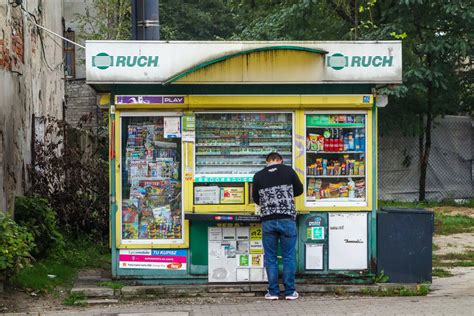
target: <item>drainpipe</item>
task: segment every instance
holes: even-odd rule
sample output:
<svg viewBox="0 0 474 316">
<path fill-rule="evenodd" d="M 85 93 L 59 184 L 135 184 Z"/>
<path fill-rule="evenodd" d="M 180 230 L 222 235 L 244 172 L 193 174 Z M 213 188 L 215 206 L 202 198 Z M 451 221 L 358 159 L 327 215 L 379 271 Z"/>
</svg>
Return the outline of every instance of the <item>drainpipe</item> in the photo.
<svg viewBox="0 0 474 316">
<path fill-rule="evenodd" d="M 160 40 L 159 8 L 159 0 L 132 0 L 132 40 Z"/>
</svg>

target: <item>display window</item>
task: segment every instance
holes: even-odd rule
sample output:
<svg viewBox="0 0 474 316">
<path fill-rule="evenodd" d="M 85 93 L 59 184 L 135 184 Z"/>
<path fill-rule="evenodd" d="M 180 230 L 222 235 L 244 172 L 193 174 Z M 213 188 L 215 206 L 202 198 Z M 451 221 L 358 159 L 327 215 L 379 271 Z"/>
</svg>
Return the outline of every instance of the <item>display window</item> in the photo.
<svg viewBox="0 0 474 316">
<path fill-rule="evenodd" d="M 271 152 L 277 152 L 281 154 L 285 164 L 292 166 L 293 162 L 293 114 L 277 112 L 264 113 L 260 112 L 234 112 L 208 113 L 196 113 L 195 171 L 194 188 L 194 204 L 240 204 L 253 203 L 246 194 L 246 183 L 251 183 L 255 173 L 259 171 L 266 166 L 265 159 L 267 154 Z M 240 186 L 235 183 L 242 183 Z"/>
<path fill-rule="evenodd" d="M 366 153 L 366 118 L 366 112 L 346 112 L 310 112 L 305 114 L 306 128 L 306 138 L 305 173 L 306 183 L 305 206 L 367 206 Z"/>
<path fill-rule="evenodd" d="M 267 154 L 273 151 L 279 152 L 283 157 L 286 164 L 292 165 L 292 113 L 196 113 L 196 178 L 225 178 L 232 178 L 231 182 L 238 182 L 237 178 L 248 180 L 258 171 L 265 167 L 265 158 Z"/>
<path fill-rule="evenodd" d="M 182 202 L 181 139 L 176 137 L 176 132 L 179 127 L 172 123 L 181 121 L 179 116 L 140 116 L 121 116 L 121 236 L 123 244 L 146 243 L 168 244 L 183 242 L 183 219 Z"/>
</svg>

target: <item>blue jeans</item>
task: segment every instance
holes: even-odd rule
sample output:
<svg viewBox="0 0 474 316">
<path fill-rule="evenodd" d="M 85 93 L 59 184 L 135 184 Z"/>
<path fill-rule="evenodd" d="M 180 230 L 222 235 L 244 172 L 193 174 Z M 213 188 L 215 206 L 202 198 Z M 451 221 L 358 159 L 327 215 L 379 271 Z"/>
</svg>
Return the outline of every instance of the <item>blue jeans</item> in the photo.
<svg viewBox="0 0 474 316">
<path fill-rule="evenodd" d="M 272 295 L 279 295 L 278 274 L 277 248 L 279 239 L 281 244 L 283 261 L 283 282 L 285 289 L 285 295 L 291 295 L 295 290 L 295 271 L 296 273 L 295 249 L 297 238 L 297 232 L 295 220 L 289 219 L 278 219 L 263 221 L 262 224 L 263 237 L 262 238 L 264 250 L 264 264 L 266 269 L 268 280 L 268 292 Z"/>
</svg>

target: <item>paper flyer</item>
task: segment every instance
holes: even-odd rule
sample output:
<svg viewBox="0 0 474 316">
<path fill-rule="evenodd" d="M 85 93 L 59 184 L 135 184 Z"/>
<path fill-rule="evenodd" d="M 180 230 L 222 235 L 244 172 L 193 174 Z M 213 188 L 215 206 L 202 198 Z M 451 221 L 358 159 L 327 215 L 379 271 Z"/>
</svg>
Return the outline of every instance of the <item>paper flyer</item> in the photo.
<svg viewBox="0 0 474 316">
<path fill-rule="evenodd" d="M 181 122 L 180 117 L 164 117 L 164 138 L 180 138 L 181 136 Z"/>
</svg>

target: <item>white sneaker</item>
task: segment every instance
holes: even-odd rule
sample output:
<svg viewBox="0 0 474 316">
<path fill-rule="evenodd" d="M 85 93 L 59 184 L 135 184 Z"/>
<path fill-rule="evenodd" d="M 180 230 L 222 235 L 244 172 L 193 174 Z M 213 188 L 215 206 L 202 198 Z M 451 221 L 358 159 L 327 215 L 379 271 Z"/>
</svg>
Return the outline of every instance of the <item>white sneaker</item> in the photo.
<svg viewBox="0 0 474 316">
<path fill-rule="evenodd" d="M 270 293 L 266 293 L 265 295 L 265 299 L 268 300 L 278 300 L 279 298 L 279 296 L 275 295 L 271 295 Z"/>
<path fill-rule="evenodd" d="M 288 300 L 294 300 L 299 298 L 299 296 L 298 292 L 294 291 L 292 294 L 285 296 L 285 299 Z"/>
</svg>

